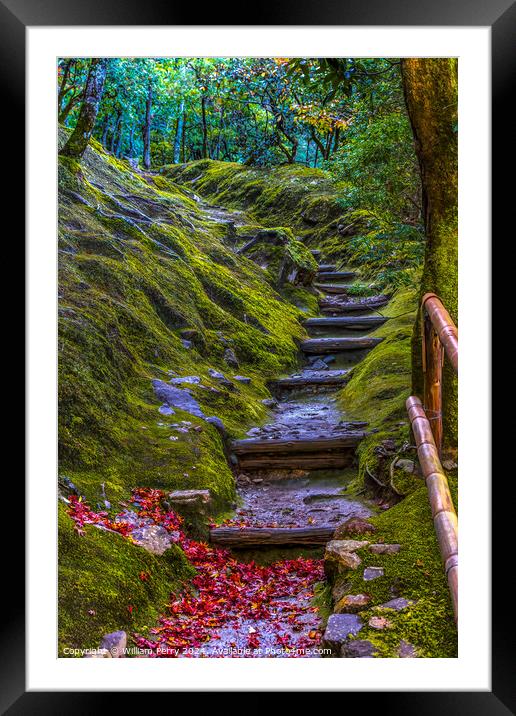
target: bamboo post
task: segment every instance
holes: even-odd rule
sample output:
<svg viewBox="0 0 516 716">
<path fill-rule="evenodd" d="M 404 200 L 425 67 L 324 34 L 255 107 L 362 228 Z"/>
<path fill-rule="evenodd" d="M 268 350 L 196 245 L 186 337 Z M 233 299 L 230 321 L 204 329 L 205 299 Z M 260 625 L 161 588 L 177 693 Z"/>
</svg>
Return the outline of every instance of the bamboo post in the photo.
<svg viewBox="0 0 516 716">
<path fill-rule="evenodd" d="M 444 355 L 443 346 L 428 314 L 424 313 L 422 318 L 424 335 L 423 346 L 423 365 L 424 377 L 423 402 L 426 414 L 430 424 L 439 455 L 441 456 L 443 435 L 442 416 L 442 370 Z"/>
<path fill-rule="evenodd" d="M 420 400 L 416 396 L 411 396 L 406 400 L 406 405 L 417 448 L 418 456 L 427 487 L 434 526 L 448 581 L 456 622 L 458 618 L 458 522 L 447 479 L 441 464 L 437 447 L 433 435 L 432 429 Z"/>
</svg>

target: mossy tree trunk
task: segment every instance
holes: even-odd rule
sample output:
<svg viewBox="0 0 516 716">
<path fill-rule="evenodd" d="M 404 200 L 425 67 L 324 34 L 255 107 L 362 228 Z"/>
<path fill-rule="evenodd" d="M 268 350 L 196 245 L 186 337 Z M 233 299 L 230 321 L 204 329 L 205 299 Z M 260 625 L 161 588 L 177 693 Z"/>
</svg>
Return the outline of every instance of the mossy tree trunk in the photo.
<svg viewBox="0 0 516 716">
<path fill-rule="evenodd" d="M 62 155 L 78 159 L 82 158 L 90 140 L 94 127 L 99 107 L 103 92 L 107 68 L 107 58 L 93 58 L 90 65 L 85 87 L 82 104 L 76 126 L 65 145 L 61 151 Z"/>
<path fill-rule="evenodd" d="M 433 292 L 440 297 L 454 321 L 458 322 L 458 216 L 457 198 L 458 184 L 457 149 L 457 60 L 453 58 L 409 58 L 401 60 L 401 68 L 406 105 L 413 131 L 421 175 L 424 223 L 427 243 L 421 286 L 421 296 L 427 292 Z M 445 362 L 442 385 L 444 446 L 451 449 L 457 445 L 457 380 L 450 366 Z M 420 318 L 415 326 L 412 344 L 412 377 L 414 393 L 422 396 L 423 375 L 422 371 Z"/>
</svg>

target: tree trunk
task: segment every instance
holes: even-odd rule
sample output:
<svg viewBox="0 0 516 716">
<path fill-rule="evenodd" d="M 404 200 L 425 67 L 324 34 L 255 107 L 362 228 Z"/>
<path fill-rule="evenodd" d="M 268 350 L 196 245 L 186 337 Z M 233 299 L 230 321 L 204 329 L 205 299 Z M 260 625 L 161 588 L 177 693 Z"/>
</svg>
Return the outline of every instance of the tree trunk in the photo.
<svg viewBox="0 0 516 716">
<path fill-rule="evenodd" d="M 437 293 L 457 325 L 458 319 L 458 211 L 457 202 L 458 180 L 457 153 L 457 59 L 445 59 L 411 58 L 401 60 L 401 67 L 405 100 L 414 135 L 422 182 L 423 213 L 427 240 L 420 295 L 429 292 Z M 453 448 L 457 446 L 457 401 L 458 393 L 456 376 L 450 365 L 445 361 L 442 386 L 444 447 Z M 423 384 L 421 349 L 421 326 L 419 317 L 414 330 L 412 345 L 412 370 L 413 392 L 422 396 Z"/>
<path fill-rule="evenodd" d="M 107 68 L 107 58 L 94 58 L 91 62 L 84 92 L 84 97 L 75 129 L 62 149 L 60 154 L 78 159 L 82 158 L 90 140 L 94 127 L 104 87 Z"/>
<path fill-rule="evenodd" d="M 179 163 L 180 159 L 181 142 L 183 129 L 184 119 L 184 101 L 181 102 L 179 116 L 177 121 L 177 125 L 174 143 L 173 158 L 173 163 L 175 164 Z"/>
<path fill-rule="evenodd" d="M 130 158 L 133 158 L 134 152 L 134 124 L 131 128 L 129 136 L 129 143 L 128 154 Z"/>
<path fill-rule="evenodd" d="M 182 163 L 186 163 L 186 145 L 185 147 L 186 141 L 186 120 L 185 113 L 183 113 L 183 123 L 181 141 L 181 159 Z"/>
<path fill-rule="evenodd" d="M 201 99 L 201 105 L 202 127 L 202 137 L 203 135 L 202 144 L 202 159 L 208 158 L 207 135 L 206 105 L 206 97 L 203 95 Z"/>
<path fill-rule="evenodd" d="M 118 135 L 121 122 L 122 110 L 120 109 L 117 113 L 115 124 L 111 138 L 110 151 L 112 154 L 115 153 L 115 149 Z"/>
<path fill-rule="evenodd" d="M 143 164 L 145 169 L 149 170 L 151 166 L 151 157 L 150 153 L 151 139 L 151 121 L 152 99 L 152 85 L 149 79 L 146 104 L 145 120 L 143 130 L 143 143 L 144 147 L 143 152 Z"/>
</svg>

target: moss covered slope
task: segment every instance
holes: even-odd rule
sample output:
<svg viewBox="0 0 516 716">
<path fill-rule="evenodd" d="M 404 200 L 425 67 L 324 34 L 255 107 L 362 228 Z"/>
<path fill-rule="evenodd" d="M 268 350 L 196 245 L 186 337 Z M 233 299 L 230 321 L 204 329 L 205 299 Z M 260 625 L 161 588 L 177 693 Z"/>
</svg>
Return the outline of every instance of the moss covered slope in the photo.
<svg viewBox="0 0 516 716">
<path fill-rule="evenodd" d="M 329 178 L 328 174 L 319 169 L 308 168 L 299 164 L 287 165 L 268 169 L 205 159 L 183 165 L 174 165 L 162 168 L 162 174 L 225 206 L 247 210 L 252 218 L 262 223 L 289 227 L 309 245 L 318 247 L 324 239 L 337 234 L 337 226 L 342 210 L 338 200 L 339 186 Z"/>
<path fill-rule="evenodd" d="M 297 352 L 295 340 L 304 335 L 299 323 L 300 311 L 272 287 L 269 274 L 244 256 L 237 256 L 225 242 L 226 226 L 207 217 L 187 193 L 163 177 L 135 174 L 127 165 L 112 158 L 94 143 L 80 164 L 60 158 L 59 177 L 59 299 L 60 468 L 94 504 L 101 496 L 103 482 L 110 501 L 137 485 L 164 488 L 210 488 L 221 502 L 232 498 L 234 486 L 216 427 L 177 409 L 175 416 L 161 417 L 150 380 L 169 380 L 173 376 L 196 375 L 202 383 L 186 386 L 206 414 L 221 417 L 230 435 L 239 436 L 245 427 L 264 419 L 265 380 L 293 366 Z M 231 379 L 234 373 L 251 377 L 250 386 L 234 381 L 233 390 L 225 387 L 207 373 L 213 367 Z M 188 432 L 171 432 L 168 424 L 185 420 L 193 423 Z M 228 366 L 223 357 L 229 346 L 239 361 L 238 368 Z M 301 288 L 296 288 L 297 303 L 313 299 Z M 189 329 L 190 348 L 185 347 L 181 332 Z"/>
</svg>

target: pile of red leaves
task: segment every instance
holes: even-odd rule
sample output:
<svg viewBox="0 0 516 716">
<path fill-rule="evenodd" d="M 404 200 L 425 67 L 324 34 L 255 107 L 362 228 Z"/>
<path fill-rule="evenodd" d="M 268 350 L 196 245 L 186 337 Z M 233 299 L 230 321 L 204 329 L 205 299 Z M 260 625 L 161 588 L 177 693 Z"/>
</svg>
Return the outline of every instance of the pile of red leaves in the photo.
<svg viewBox="0 0 516 716">
<path fill-rule="evenodd" d="M 311 605 L 314 584 L 323 578 L 322 561 L 302 558 L 278 561 L 267 566 L 236 561 L 228 551 L 189 539 L 180 529 L 182 521 L 178 515 L 162 507 L 163 492 L 140 487 L 132 492 L 131 502 L 139 517 L 152 520 L 180 538 L 176 540 L 197 572 L 193 582 L 195 592 L 173 597 L 166 614 L 161 615 L 158 626 L 150 629 L 151 638 L 135 634 L 133 638 L 138 647 L 148 650 L 153 657 L 238 656 L 250 657 L 273 656 L 310 656 L 312 649 L 320 643 L 319 620 L 316 607 Z M 95 512 L 80 498 L 70 498 L 69 516 L 75 521 L 77 531 L 82 535 L 84 524 L 92 524 L 116 531 L 129 539 L 133 524 L 110 518 L 107 512 Z"/>
</svg>

